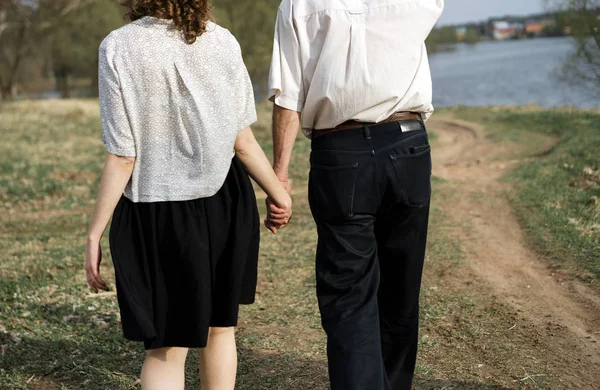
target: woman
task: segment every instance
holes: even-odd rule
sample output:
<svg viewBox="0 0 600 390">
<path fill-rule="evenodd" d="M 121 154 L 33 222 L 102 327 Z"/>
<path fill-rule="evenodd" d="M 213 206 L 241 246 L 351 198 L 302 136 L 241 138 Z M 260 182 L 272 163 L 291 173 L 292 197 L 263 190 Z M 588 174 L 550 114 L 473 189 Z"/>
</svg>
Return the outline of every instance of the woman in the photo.
<svg viewBox="0 0 600 390">
<path fill-rule="evenodd" d="M 95 211 L 88 235 L 85 267 L 89 285 L 95 291 L 109 289 L 98 273 L 101 258 L 100 239 L 112 215 L 109 242 L 115 270 L 117 293 L 124 337 L 131 340 L 143 341 L 147 354 L 141 373 L 142 389 L 184 389 L 184 362 L 188 348 L 200 348 L 200 371 L 203 389 L 234 389 L 237 361 L 233 326 L 237 324 L 239 304 L 253 303 L 256 285 L 259 227 L 256 201 L 247 173 L 259 184 L 279 208 L 264 222 L 273 233 L 286 224 L 291 216 L 291 199 L 275 175 L 249 127 L 256 119 L 252 87 L 237 41 L 228 31 L 209 21 L 210 7 L 207 0 L 134 0 L 129 3 L 131 23 L 113 32 L 102 42 L 99 52 L 99 87 L 103 140 L 108 150 Z"/>
</svg>

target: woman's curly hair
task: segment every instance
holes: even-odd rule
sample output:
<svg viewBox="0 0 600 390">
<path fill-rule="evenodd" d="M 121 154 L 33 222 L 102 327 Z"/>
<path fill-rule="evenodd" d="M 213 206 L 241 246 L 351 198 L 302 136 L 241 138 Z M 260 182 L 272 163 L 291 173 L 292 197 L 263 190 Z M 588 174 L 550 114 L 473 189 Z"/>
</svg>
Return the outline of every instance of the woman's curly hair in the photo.
<svg viewBox="0 0 600 390">
<path fill-rule="evenodd" d="M 195 42 L 196 38 L 204 33 L 208 22 L 211 16 L 211 6 L 209 0 L 132 0 L 129 12 L 127 15 L 132 22 L 145 16 L 151 16 L 162 19 L 172 20 L 176 29 L 181 32 L 187 43 L 191 44 Z"/>
</svg>

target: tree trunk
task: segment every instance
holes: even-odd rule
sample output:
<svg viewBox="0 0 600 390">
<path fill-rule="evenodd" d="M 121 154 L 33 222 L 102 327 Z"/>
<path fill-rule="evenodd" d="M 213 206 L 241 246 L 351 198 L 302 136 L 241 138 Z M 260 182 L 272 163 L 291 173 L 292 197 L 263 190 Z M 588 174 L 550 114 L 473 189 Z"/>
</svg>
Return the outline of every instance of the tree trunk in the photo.
<svg viewBox="0 0 600 390">
<path fill-rule="evenodd" d="M 17 89 L 14 84 L 12 80 L 12 78 L 8 80 L 5 81 L 1 75 L 0 76 L 0 100 L 7 100 L 16 98 L 16 95 Z"/>
<path fill-rule="evenodd" d="M 63 87 L 61 90 L 61 98 L 66 99 L 70 97 L 70 91 L 68 79 L 68 74 L 65 74 L 63 80 Z"/>
<path fill-rule="evenodd" d="M 235 9 L 235 5 L 230 2 L 228 2 L 226 8 L 226 12 L 228 15 L 229 20 L 231 24 L 230 29 L 231 33 L 235 36 L 237 36 L 236 34 L 237 30 L 236 28 Z"/>
<path fill-rule="evenodd" d="M 16 90 L 15 86 L 21 61 L 24 54 L 24 49 L 27 32 L 27 26 L 23 25 L 19 30 L 19 32 L 15 41 L 15 57 L 13 62 L 9 69 L 6 80 L 0 76 L 0 98 L 3 100 L 11 99 L 16 97 Z"/>
<path fill-rule="evenodd" d="M 6 90 L 5 88 L 5 84 L 1 72 L 0 75 L 0 100 L 6 100 L 8 99 L 8 95 Z"/>
<path fill-rule="evenodd" d="M 8 91 L 3 84 L 1 87 L 0 85 L 0 100 L 7 100 L 11 98 L 11 94 L 9 89 Z"/>
<path fill-rule="evenodd" d="M 95 66 L 96 71 L 92 72 L 91 83 L 90 88 L 91 86 L 91 95 L 94 97 L 98 97 L 99 95 L 98 82 L 98 71 L 97 73 L 98 65 L 98 59 L 96 59 L 96 68 Z"/>
<path fill-rule="evenodd" d="M 68 73 L 58 72 L 56 74 L 55 72 L 56 83 L 56 87 L 59 92 L 62 99 L 65 99 L 70 97 L 70 89 L 68 83 Z"/>
</svg>

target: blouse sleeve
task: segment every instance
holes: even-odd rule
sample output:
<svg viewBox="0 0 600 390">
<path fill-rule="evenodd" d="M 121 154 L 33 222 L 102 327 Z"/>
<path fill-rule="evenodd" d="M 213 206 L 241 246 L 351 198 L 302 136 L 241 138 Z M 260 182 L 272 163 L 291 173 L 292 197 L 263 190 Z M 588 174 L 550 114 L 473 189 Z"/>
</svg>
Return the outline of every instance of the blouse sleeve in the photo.
<svg viewBox="0 0 600 390">
<path fill-rule="evenodd" d="M 136 156 L 136 150 L 133 136 L 130 124 L 125 108 L 118 75 L 112 60 L 114 54 L 111 49 L 108 38 L 101 43 L 99 50 L 99 61 L 98 74 L 99 94 L 100 112 L 102 127 L 102 140 L 106 147 L 109 153 L 121 156 Z"/>
<path fill-rule="evenodd" d="M 289 2 L 283 2 L 278 12 L 275 29 L 274 38 L 273 52 L 269 78 L 269 99 L 279 106 L 294 111 L 301 112 L 304 105 L 304 93 L 299 41 L 297 35 L 294 25 Z"/>
</svg>

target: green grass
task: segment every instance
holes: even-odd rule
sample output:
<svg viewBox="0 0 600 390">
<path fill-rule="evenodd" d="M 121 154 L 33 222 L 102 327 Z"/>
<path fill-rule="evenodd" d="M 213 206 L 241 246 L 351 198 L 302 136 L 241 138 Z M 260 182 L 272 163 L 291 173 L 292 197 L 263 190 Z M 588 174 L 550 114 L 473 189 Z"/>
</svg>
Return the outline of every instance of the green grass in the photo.
<svg viewBox="0 0 600 390">
<path fill-rule="evenodd" d="M 523 227 L 542 254 L 558 265 L 583 270 L 582 277 L 589 281 L 600 278 L 600 114 L 582 111 L 565 112 L 557 111 L 457 108 L 452 111 L 459 118 L 483 124 L 491 137 L 498 142 L 510 142 L 518 145 L 518 154 L 526 157 L 535 154 L 551 136 L 559 143 L 544 156 L 536 156 L 520 164 L 508 174 L 507 179 L 517 190 L 511 197 L 518 217 Z"/>
<path fill-rule="evenodd" d="M 104 149 L 101 140 L 96 101 L 22 102 L 0 106 L 0 133 L 4 141 L 0 146 L 0 254 L 0 389 L 139 389 L 137 382 L 144 354 L 142 344 L 123 340 L 116 297 L 112 295 L 98 296 L 90 293 L 83 270 L 85 236 L 103 163 Z M 308 170 L 309 141 L 299 135 L 290 171 L 296 190 L 293 223 L 275 237 L 263 230 L 256 304 L 242 307 L 237 335 L 240 362 L 238 376 L 238 389 L 327 389 L 327 376 L 324 333 L 321 329 L 315 293 L 314 256 L 317 237 L 305 193 Z M 422 325 L 416 389 L 486 389 L 515 388 L 513 381 L 522 376 L 521 367 L 534 370 L 525 355 L 534 353 L 523 346 L 524 335 L 506 331 L 514 322 L 513 314 L 483 288 L 471 286 L 465 279 L 464 254 L 460 239 L 442 209 L 454 192 L 451 183 L 433 178 L 434 194 L 421 309 Z M 271 154 L 270 119 L 267 106 L 262 104 L 254 131 L 267 153 Z M 191 351 L 187 363 L 186 380 L 188 388 L 198 388 L 197 351 Z M 101 243 L 105 251 L 101 272 L 114 291 L 114 273 L 106 238 Z M 495 367 L 495 371 L 486 371 L 477 365 L 482 362 Z M 258 202 L 264 217 L 263 201 Z"/>
</svg>

